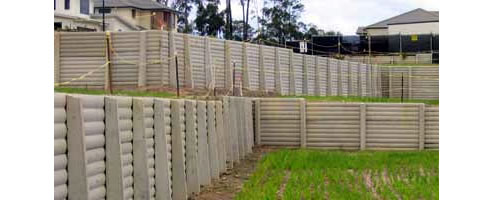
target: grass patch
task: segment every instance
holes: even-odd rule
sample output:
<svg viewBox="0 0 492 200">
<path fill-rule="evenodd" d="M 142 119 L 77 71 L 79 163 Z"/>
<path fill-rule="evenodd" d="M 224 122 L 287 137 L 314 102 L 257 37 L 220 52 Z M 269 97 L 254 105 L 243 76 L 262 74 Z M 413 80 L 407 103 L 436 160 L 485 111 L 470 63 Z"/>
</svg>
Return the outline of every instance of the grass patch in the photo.
<svg viewBox="0 0 492 200">
<path fill-rule="evenodd" d="M 394 98 L 372 97 L 368 97 L 348 96 L 280 96 L 283 98 L 304 98 L 308 101 L 317 101 L 338 102 L 357 102 L 378 103 L 401 103 L 401 99 L 399 98 Z M 439 105 L 439 100 L 425 100 L 405 99 L 404 98 L 403 103 L 423 103 L 433 105 Z"/>
<path fill-rule="evenodd" d="M 246 199 L 439 199 L 439 151 L 407 152 L 373 152 L 369 151 L 355 152 L 326 151 L 318 150 L 280 150 L 268 154 L 260 162 L 255 172 L 245 184 L 241 192 L 235 198 L 239 200 Z"/>
<path fill-rule="evenodd" d="M 113 90 L 113 92 L 111 95 L 124 96 L 146 97 L 151 97 L 172 98 L 176 98 L 176 94 L 175 93 L 163 92 L 159 92 L 139 91 L 117 90 Z M 101 90 L 97 90 L 81 88 L 54 88 L 54 92 L 69 93 L 81 94 L 96 95 L 110 95 L 107 91 Z"/>
<path fill-rule="evenodd" d="M 380 64 L 380 66 L 391 67 L 439 67 L 439 64 L 414 64 L 408 63 L 404 64 L 404 63 L 402 64 Z"/>
</svg>

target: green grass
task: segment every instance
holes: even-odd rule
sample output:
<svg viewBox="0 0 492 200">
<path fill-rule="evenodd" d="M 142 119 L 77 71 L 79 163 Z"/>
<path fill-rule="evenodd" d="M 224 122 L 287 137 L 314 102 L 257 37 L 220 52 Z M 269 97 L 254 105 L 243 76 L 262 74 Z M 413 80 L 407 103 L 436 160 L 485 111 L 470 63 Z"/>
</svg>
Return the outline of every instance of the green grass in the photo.
<svg viewBox="0 0 492 200">
<path fill-rule="evenodd" d="M 261 161 L 255 172 L 245 184 L 241 192 L 235 198 L 239 200 L 248 199 L 377 199 L 439 199 L 439 152 L 435 151 L 409 152 L 372 152 L 368 151 L 358 152 L 348 152 L 313 150 L 281 150 L 267 154 Z"/>
<path fill-rule="evenodd" d="M 416 66 L 421 67 L 439 67 L 439 64 L 413 64 L 407 63 L 409 64 L 382 64 L 379 66 L 394 67 L 412 67 Z"/>
<path fill-rule="evenodd" d="M 175 93 L 163 92 L 158 92 L 140 91 L 116 90 L 114 91 L 113 91 L 112 95 L 125 96 L 147 97 L 152 97 L 171 98 L 176 98 L 176 94 Z M 103 90 L 97 90 L 81 88 L 54 88 L 54 92 L 69 93 L 83 94 L 96 95 L 107 95 L 110 93 L 108 93 Z"/>
<path fill-rule="evenodd" d="M 283 98 L 304 98 L 308 101 L 317 101 L 338 102 L 363 102 L 374 103 L 378 102 L 385 103 L 398 103 L 402 102 L 400 98 L 391 98 L 373 97 L 369 97 L 347 96 L 349 97 L 341 96 L 280 96 Z M 411 100 L 405 99 L 404 98 L 403 103 L 422 103 L 434 105 L 438 105 L 439 104 L 439 100 Z"/>
</svg>

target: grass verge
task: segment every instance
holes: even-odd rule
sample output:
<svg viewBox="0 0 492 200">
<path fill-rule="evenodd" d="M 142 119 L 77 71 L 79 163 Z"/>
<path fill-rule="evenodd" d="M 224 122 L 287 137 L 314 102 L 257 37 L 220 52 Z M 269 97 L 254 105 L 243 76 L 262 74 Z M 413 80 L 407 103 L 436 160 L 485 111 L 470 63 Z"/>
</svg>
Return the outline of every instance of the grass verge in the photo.
<svg viewBox="0 0 492 200">
<path fill-rule="evenodd" d="M 393 98 L 373 97 L 369 97 L 347 96 L 349 97 L 343 96 L 282 96 L 282 98 L 304 98 L 308 101 L 317 101 L 338 102 L 360 102 L 375 103 L 379 102 L 383 103 L 422 103 L 433 105 L 439 105 L 439 100 L 418 100 L 414 99 L 410 100 L 405 98 L 402 102 L 400 98 Z"/>
<path fill-rule="evenodd" d="M 439 152 L 435 151 L 411 152 L 372 152 L 368 151 L 358 152 L 348 152 L 313 150 L 281 150 L 267 154 L 260 162 L 255 172 L 245 184 L 241 192 L 235 198 L 239 200 L 246 199 L 439 199 Z"/>
<path fill-rule="evenodd" d="M 439 67 L 439 64 L 381 64 L 381 66 L 390 67 Z"/>
</svg>

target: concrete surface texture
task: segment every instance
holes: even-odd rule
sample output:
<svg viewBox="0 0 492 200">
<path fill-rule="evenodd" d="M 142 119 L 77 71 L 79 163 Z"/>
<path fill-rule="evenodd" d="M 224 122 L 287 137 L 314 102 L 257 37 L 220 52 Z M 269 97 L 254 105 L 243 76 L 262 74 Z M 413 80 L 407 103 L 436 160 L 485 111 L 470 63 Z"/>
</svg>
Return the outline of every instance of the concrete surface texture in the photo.
<svg viewBox="0 0 492 200">
<path fill-rule="evenodd" d="M 233 152 L 231 141 L 235 140 L 236 147 L 241 146 L 243 155 L 252 153 L 253 127 L 253 118 L 248 110 L 252 110 L 251 98 L 224 98 L 224 103 L 220 101 L 173 100 L 157 98 L 148 98 L 82 95 L 72 95 L 55 93 L 54 99 L 55 123 L 54 138 L 54 199 L 185 199 L 199 192 L 201 186 L 208 185 L 229 167 L 233 166 L 232 162 L 241 162 L 240 158 L 232 159 Z M 232 135 L 230 122 L 232 118 L 237 118 L 235 127 L 242 127 L 242 131 L 234 130 Z M 230 112 L 241 109 L 246 112 Z"/>
</svg>

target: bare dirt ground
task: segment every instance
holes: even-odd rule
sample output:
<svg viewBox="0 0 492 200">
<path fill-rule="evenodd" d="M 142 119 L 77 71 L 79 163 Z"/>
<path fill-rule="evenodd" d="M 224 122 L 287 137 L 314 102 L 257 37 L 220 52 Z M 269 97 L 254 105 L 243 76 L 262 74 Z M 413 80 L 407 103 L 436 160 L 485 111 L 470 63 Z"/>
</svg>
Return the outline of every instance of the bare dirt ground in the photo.
<svg viewBox="0 0 492 200">
<path fill-rule="evenodd" d="M 240 192 L 244 184 L 249 178 L 255 170 L 256 166 L 264 155 L 268 152 L 272 151 L 272 149 L 266 148 L 260 148 L 256 147 L 258 148 L 253 148 L 253 152 L 244 158 L 239 164 L 235 163 L 233 169 L 228 169 L 225 173 L 221 174 L 219 180 L 213 180 L 211 185 L 203 187 L 202 186 L 199 194 L 193 196 L 189 199 L 198 200 L 230 200 L 234 199 L 236 193 Z"/>
</svg>

